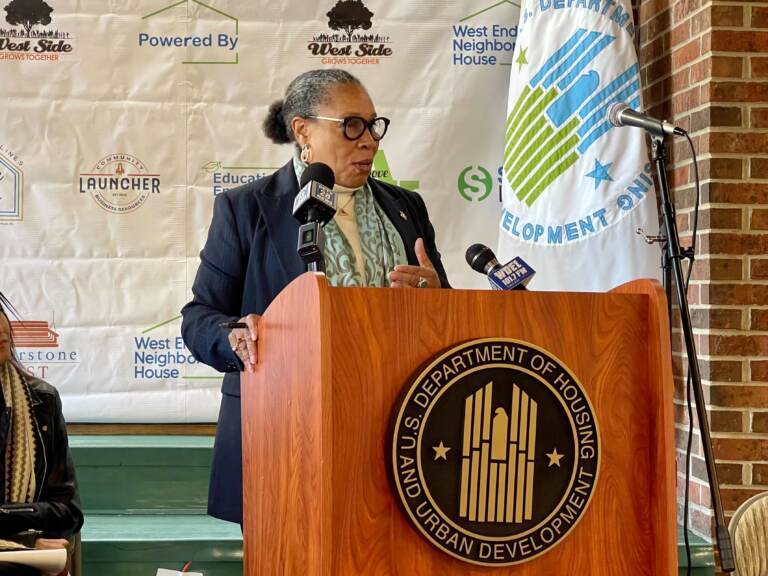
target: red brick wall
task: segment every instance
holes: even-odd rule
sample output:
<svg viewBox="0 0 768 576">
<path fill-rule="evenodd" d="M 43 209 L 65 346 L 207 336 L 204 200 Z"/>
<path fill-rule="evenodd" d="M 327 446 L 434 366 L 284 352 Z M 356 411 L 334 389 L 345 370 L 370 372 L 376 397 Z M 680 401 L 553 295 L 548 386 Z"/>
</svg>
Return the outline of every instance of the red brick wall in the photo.
<svg viewBox="0 0 768 576">
<path fill-rule="evenodd" d="M 689 131 L 698 152 L 702 187 L 699 245 L 689 295 L 714 440 L 714 447 L 726 516 L 751 495 L 768 489 L 768 6 L 750 2 L 728 2 L 697 0 L 643 0 L 638 7 L 638 45 L 646 109 L 651 115 L 671 120 Z M 691 159 L 685 139 L 678 139 L 670 149 L 670 183 L 673 187 L 683 244 L 690 244 L 692 206 L 694 201 Z M 704 536 L 710 534 L 712 513 L 698 433 L 694 439 L 693 476 L 691 484 L 693 528 Z M 684 365 L 679 330 L 675 339 L 678 493 L 682 495 L 686 430 Z"/>
</svg>

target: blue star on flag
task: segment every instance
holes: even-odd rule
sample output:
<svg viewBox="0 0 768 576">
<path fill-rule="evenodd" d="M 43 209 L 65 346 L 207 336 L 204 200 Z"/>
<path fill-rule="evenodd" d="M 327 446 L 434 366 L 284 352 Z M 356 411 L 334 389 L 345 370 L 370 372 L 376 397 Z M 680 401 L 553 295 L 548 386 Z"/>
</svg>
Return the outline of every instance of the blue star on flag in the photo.
<svg viewBox="0 0 768 576">
<path fill-rule="evenodd" d="M 613 163 L 602 164 L 598 159 L 595 159 L 595 165 L 594 169 L 590 172 L 586 174 L 586 177 L 594 178 L 595 191 L 597 189 L 601 181 L 614 181 L 608 171 L 611 167 Z"/>
</svg>

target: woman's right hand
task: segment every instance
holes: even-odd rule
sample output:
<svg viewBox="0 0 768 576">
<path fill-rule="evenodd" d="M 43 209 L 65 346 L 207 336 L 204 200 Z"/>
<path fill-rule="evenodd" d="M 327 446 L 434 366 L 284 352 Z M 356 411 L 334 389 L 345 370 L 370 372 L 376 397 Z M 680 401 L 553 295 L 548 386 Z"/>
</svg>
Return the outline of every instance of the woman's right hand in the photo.
<svg viewBox="0 0 768 576">
<path fill-rule="evenodd" d="M 254 372 L 257 361 L 257 348 L 256 344 L 258 337 L 258 325 L 259 315 L 253 314 L 249 314 L 237 321 L 246 324 L 248 328 L 236 328 L 231 330 L 228 337 L 230 345 L 233 351 L 239 358 L 248 372 Z"/>
</svg>

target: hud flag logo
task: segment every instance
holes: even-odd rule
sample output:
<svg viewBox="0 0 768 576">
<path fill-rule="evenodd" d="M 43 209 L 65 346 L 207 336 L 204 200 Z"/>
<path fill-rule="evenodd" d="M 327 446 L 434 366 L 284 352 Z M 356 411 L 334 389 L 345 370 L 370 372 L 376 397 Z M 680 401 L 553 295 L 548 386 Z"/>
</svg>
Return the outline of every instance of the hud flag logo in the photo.
<svg viewBox="0 0 768 576">
<path fill-rule="evenodd" d="M 504 170 L 510 186 L 519 200 L 530 206 L 536 202 L 552 183 L 557 181 L 587 152 L 595 153 L 593 146 L 601 141 L 613 127 L 606 116 L 610 104 L 627 101 L 631 107 L 639 108 L 640 100 L 639 66 L 634 62 L 615 77 L 601 78 L 599 71 L 590 68 L 594 60 L 617 40 L 614 36 L 580 28 L 555 51 L 533 75 L 515 103 L 507 119 Z M 584 175 L 597 191 L 601 181 L 612 181 L 611 163 L 597 158 L 592 171 Z M 517 66 L 527 65 L 525 48 L 518 55 Z M 648 179 L 641 182 L 647 188 L 652 183 Z"/>
<path fill-rule="evenodd" d="M 475 340 L 444 353 L 416 378 L 393 413 L 391 469 L 398 496 L 410 520 L 425 537 L 448 554 L 469 562 L 492 566 L 516 564 L 543 554 L 564 539 L 585 513 L 593 493 L 599 470 L 599 430 L 588 398 L 579 382 L 556 357 L 527 343 L 508 339 Z"/>
</svg>

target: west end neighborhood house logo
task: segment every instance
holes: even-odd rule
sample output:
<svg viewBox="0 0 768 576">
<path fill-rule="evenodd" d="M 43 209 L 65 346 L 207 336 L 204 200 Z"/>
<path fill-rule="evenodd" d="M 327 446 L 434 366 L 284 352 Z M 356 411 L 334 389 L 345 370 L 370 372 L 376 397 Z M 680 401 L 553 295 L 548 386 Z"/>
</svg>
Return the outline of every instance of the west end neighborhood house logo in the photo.
<svg viewBox="0 0 768 576">
<path fill-rule="evenodd" d="M 312 57 L 319 58 L 322 64 L 338 65 L 355 64 L 379 64 L 381 58 L 391 57 L 393 53 L 389 36 L 372 31 L 374 13 L 365 6 L 361 0 L 339 0 L 327 13 L 328 27 L 333 33 L 324 32 L 316 35 L 308 43 L 308 50 Z"/>
<path fill-rule="evenodd" d="M 160 174 L 150 173 L 145 164 L 133 155 L 122 153 L 108 154 L 96 163 L 92 170 L 79 176 L 79 190 L 81 194 L 89 193 L 97 204 L 106 211 L 118 214 L 130 213 L 141 207 L 149 196 L 160 192 Z"/>
<path fill-rule="evenodd" d="M 47 28 L 52 22 L 53 8 L 43 0 L 11 0 L 4 8 L 5 21 L 11 28 L 0 27 L 0 60 L 17 61 L 58 61 L 61 55 L 70 53 L 74 50 L 70 33 L 62 30 Z"/>
<path fill-rule="evenodd" d="M 2 144 L 0 144 L 0 223 L 20 221 L 23 219 L 23 204 L 24 176 L 22 168 L 24 163 L 18 155 Z"/>
<path fill-rule="evenodd" d="M 18 350 L 19 359 L 31 373 L 41 378 L 47 378 L 52 365 L 72 365 L 77 366 L 80 362 L 79 351 L 60 349 L 60 334 L 44 320 L 26 320 L 22 321 L 10 321 L 15 346 Z"/>
<path fill-rule="evenodd" d="M 196 18 L 197 22 L 202 22 L 201 14 L 207 12 L 225 20 L 227 31 L 210 32 L 180 36 L 176 35 L 155 35 L 143 32 L 138 35 L 137 41 L 140 48 L 185 49 L 194 49 L 193 56 L 182 61 L 183 64 L 239 64 L 239 52 L 236 51 L 239 39 L 239 22 L 237 18 L 225 12 L 199 0 L 181 0 L 143 16 L 143 20 L 148 21 L 168 11 L 179 8 L 185 8 L 190 20 Z"/>
<path fill-rule="evenodd" d="M 458 23 L 453 25 L 452 46 L 452 62 L 454 66 L 482 66 L 509 65 L 518 35 L 518 28 L 517 24 L 520 5 L 510 0 L 502 0 L 464 17 Z M 495 17 L 503 23 L 483 24 L 479 23 L 484 15 L 486 18 L 491 11 Z"/>
<path fill-rule="evenodd" d="M 619 153 L 603 145 L 613 127 L 607 118 L 607 111 L 614 102 L 627 102 L 630 107 L 639 108 L 640 102 L 639 68 L 637 63 L 628 64 L 619 74 L 603 78 L 604 74 L 592 67 L 593 61 L 616 41 L 616 36 L 580 27 L 549 54 L 539 69 L 535 70 L 512 106 L 506 122 L 505 147 L 503 165 L 505 177 L 514 197 L 523 205 L 531 207 L 552 192 L 552 186 L 565 183 L 567 176 L 583 178 L 596 192 L 603 183 L 613 182 L 611 153 Z M 650 176 L 650 165 L 646 164 L 634 175 L 632 183 L 617 193 L 607 194 L 603 206 L 562 225 L 527 222 L 519 215 L 504 209 L 501 226 L 506 232 L 528 242 L 555 245 L 572 242 L 605 229 L 641 203 L 653 185 Z M 527 47 L 519 46 L 514 65 L 520 68 L 527 65 Z M 588 167 L 582 174 L 574 174 L 573 168 L 584 157 Z M 626 18 L 610 18 L 623 27 L 627 26 Z"/>
</svg>

